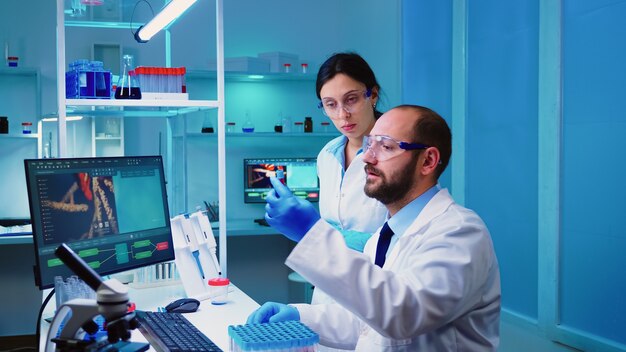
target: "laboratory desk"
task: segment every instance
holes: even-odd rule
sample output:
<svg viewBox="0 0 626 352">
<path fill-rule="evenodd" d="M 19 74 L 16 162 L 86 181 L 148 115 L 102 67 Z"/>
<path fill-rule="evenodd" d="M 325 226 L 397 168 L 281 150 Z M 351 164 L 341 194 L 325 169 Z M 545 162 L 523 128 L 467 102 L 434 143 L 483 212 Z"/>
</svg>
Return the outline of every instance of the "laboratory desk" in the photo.
<svg viewBox="0 0 626 352">
<path fill-rule="evenodd" d="M 209 300 L 202 301 L 198 311 L 191 313 L 186 313 L 185 317 L 224 351 L 229 351 L 228 325 L 245 324 L 247 316 L 260 306 L 241 290 L 231 283 L 229 288 L 228 303 L 221 305 L 212 305 Z M 147 311 L 156 311 L 159 307 L 163 307 L 173 300 L 186 296 L 181 285 L 171 285 L 149 288 L 136 289 L 129 288 L 129 299 L 136 304 L 136 309 Z M 40 345 L 40 351 L 44 350 L 45 342 L 50 324 L 44 321 L 41 326 Z M 133 330 L 130 341 L 137 342 L 148 342 L 139 330 Z M 54 297 L 48 304 L 44 313 L 44 317 L 51 317 L 55 308 Z M 151 347 L 150 352 L 155 350 Z"/>
</svg>

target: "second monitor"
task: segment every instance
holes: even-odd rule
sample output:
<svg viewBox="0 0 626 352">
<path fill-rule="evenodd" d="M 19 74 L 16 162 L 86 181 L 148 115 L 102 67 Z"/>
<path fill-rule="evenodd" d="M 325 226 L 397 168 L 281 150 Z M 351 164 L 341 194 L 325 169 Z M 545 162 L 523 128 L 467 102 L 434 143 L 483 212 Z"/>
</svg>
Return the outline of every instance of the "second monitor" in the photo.
<svg viewBox="0 0 626 352">
<path fill-rule="evenodd" d="M 276 176 L 297 196 L 314 202 L 319 200 L 319 182 L 316 165 L 316 159 L 311 157 L 304 158 L 266 158 L 244 159 L 244 203 L 265 203 L 265 199 L 268 193 L 272 188 L 269 177 Z"/>
</svg>

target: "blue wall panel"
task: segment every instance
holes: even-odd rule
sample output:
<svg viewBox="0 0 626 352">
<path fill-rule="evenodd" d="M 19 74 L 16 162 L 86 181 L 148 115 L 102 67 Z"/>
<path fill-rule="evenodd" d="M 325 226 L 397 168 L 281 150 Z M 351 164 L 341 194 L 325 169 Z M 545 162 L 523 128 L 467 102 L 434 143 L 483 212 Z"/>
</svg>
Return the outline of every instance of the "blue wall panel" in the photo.
<svg viewBox="0 0 626 352">
<path fill-rule="evenodd" d="M 451 1 L 404 1 L 402 8 L 402 103 L 426 106 L 436 111 L 447 120 L 450 126 L 452 120 L 451 111 L 451 85 L 452 81 L 451 72 L 452 57 L 451 36 L 452 29 L 451 25 L 452 9 Z M 440 183 L 445 187 L 450 187 L 450 166 L 440 178 Z"/>
<path fill-rule="evenodd" d="M 503 308 L 533 318 L 537 318 L 537 161 L 537 102 L 538 8 L 535 2 L 503 2 L 488 0 L 468 1 L 468 71 L 466 175 L 466 204 L 481 215 L 490 229 L 499 259 L 501 271 Z"/>
<path fill-rule="evenodd" d="M 626 302 L 623 297 L 626 289 L 624 250 L 626 246 L 623 218 L 626 189 L 622 186 L 626 173 L 623 152 L 626 147 L 626 123 L 623 112 L 626 108 L 625 93 L 626 72 L 623 68 L 626 61 L 626 30 L 623 19 L 626 14 L 626 1 L 593 1 L 572 0 L 564 2 L 563 124 L 562 236 L 561 247 L 560 318 L 563 325 L 588 332 L 626 345 Z"/>
</svg>

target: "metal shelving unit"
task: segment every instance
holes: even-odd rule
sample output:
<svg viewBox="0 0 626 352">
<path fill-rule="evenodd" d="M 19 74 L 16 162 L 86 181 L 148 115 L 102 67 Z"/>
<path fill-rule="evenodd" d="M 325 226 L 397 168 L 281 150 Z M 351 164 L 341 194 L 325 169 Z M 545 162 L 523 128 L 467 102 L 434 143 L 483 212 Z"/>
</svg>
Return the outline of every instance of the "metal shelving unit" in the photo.
<svg viewBox="0 0 626 352">
<path fill-rule="evenodd" d="M 219 216 L 220 220 L 219 229 L 221 272 L 226 275 L 227 250 L 226 241 L 226 185 L 225 162 L 224 83 L 223 9 L 223 0 L 215 0 L 216 12 L 215 16 L 216 34 L 216 56 L 217 67 L 215 74 L 217 89 L 217 100 L 129 100 L 87 99 L 65 99 L 65 88 L 66 47 L 65 36 L 65 27 L 117 28 L 128 30 L 128 23 L 87 21 L 66 21 L 65 17 L 64 0 L 57 0 L 56 22 L 57 46 L 57 58 L 58 154 L 61 158 L 67 155 L 67 119 L 68 113 L 75 114 L 79 111 L 94 117 L 114 114 L 123 116 L 160 116 L 168 118 L 168 129 L 166 153 L 167 157 L 166 174 L 167 180 L 173 180 L 173 158 L 178 156 L 174 155 L 172 143 L 172 129 L 169 119 L 192 112 L 205 109 L 217 109 L 218 141 L 219 197 Z M 171 59 L 169 51 L 170 45 L 170 35 L 166 31 L 166 66 L 170 65 Z M 183 181 L 185 183 L 186 161 L 183 161 Z M 172 187 L 168 186 L 168 191 L 172 192 Z"/>
</svg>

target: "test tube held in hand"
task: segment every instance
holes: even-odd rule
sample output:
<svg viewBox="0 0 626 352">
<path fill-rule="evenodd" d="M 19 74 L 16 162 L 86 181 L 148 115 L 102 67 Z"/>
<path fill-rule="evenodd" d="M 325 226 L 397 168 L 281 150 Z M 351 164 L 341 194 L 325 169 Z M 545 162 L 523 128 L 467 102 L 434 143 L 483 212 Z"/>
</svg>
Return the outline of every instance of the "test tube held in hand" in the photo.
<svg viewBox="0 0 626 352">
<path fill-rule="evenodd" d="M 277 179 L 281 181 L 284 185 L 285 183 L 285 178 L 284 169 L 283 171 L 282 167 L 278 167 L 276 171 L 276 175 Z"/>
</svg>

